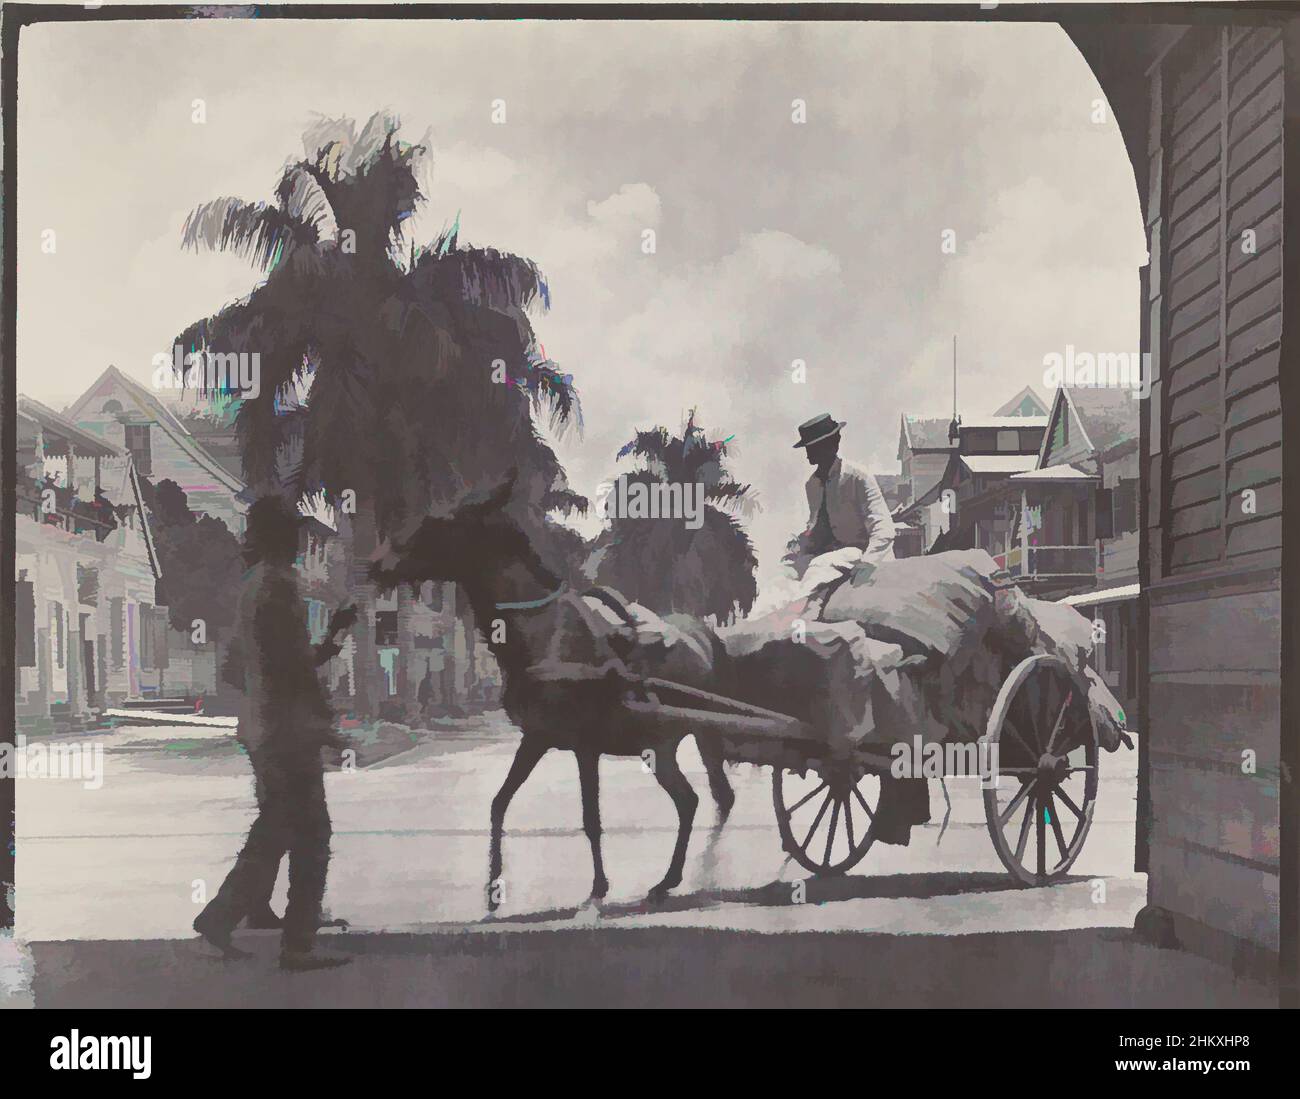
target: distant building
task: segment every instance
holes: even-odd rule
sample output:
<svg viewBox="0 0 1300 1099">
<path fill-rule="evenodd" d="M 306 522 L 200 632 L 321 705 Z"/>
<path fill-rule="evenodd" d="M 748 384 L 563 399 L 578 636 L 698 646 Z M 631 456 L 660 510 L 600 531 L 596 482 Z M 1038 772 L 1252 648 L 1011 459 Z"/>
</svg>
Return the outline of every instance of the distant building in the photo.
<svg viewBox="0 0 1300 1099">
<path fill-rule="evenodd" d="M 902 415 L 897 456 L 901 467 L 901 477 L 907 485 L 905 507 L 925 496 L 934 488 L 947 469 L 950 455 L 955 443 L 949 433 L 951 421 L 946 418 L 926 418 Z M 919 531 L 920 553 L 928 548 L 947 524 L 939 503 L 935 501 L 926 507 L 912 512 L 904 519 L 896 511 L 895 520 L 906 523 L 910 531 Z M 909 545 L 916 535 L 908 534 Z"/>
<path fill-rule="evenodd" d="M 895 511 L 895 521 L 920 528 L 923 551 L 966 544 L 996 552 L 1006 541 L 1009 517 L 1004 511 L 987 515 L 966 505 L 980 502 L 995 483 L 1034 466 L 1047 423 L 1046 415 L 986 416 L 968 423 L 932 418 L 903 417 L 899 450 L 904 476 L 912 483 L 911 500 Z"/>
<path fill-rule="evenodd" d="M 219 460 L 187 429 L 172 409 L 152 391 L 111 365 L 64 414 L 66 418 L 131 455 L 138 473 L 156 483 L 166 478 L 175 482 L 186 494 L 190 508 L 221 520 L 237 537 L 243 534 L 247 506 L 242 479 Z"/>
<path fill-rule="evenodd" d="M 165 610 L 154 605 L 159 570 L 132 457 L 35 401 L 20 396 L 16 416 L 17 468 L 15 534 L 16 717 L 19 728 L 39 731 L 77 726 L 94 710 L 137 696 L 154 684 L 167 661 Z"/>
<path fill-rule="evenodd" d="M 1021 573 L 1100 623 L 1095 665 L 1130 714 L 1138 713 L 1138 570 L 1140 531 L 1139 406 L 1130 390 L 1109 388 L 1060 388 L 1055 395 L 1048 429 L 1035 469 L 1010 478 L 1011 507 L 1018 511 L 1028 505 L 1032 520 L 1019 547 L 1010 547 L 1007 562 L 1012 573 Z M 1017 509 L 1014 493 L 1018 488 L 1023 497 Z"/>
</svg>

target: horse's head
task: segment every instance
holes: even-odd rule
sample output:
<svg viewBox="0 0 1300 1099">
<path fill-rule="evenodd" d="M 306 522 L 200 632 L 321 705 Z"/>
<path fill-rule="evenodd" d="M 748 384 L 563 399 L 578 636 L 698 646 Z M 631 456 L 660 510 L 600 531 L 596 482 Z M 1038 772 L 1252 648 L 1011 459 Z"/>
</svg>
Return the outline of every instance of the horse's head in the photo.
<svg viewBox="0 0 1300 1099">
<path fill-rule="evenodd" d="M 406 582 L 414 583 L 435 580 L 469 583 L 484 575 L 487 570 L 500 569 L 527 549 L 527 541 L 521 529 L 505 510 L 515 486 L 517 471 L 511 470 L 504 480 L 490 491 L 468 497 L 445 516 L 426 516 L 406 536 L 393 538 L 381 548 L 370 570 L 371 579 L 386 587 Z"/>
</svg>

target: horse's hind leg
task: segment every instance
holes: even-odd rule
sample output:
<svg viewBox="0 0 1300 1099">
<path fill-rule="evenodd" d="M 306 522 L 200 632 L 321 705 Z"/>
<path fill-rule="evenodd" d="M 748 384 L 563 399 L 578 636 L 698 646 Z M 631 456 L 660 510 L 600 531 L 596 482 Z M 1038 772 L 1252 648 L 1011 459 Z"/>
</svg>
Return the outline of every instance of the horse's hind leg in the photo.
<svg viewBox="0 0 1300 1099">
<path fill-rule="evenodd" d="M 676 742 L 662 746 L 657 755 L 654 773 L 660 784 L 671 797 L 677 810 L 679 818 L 679 827 L 677 839 L 667 874 L 650 892 L 650 899 L 662 899 L 669 890 L 680 884 L 693 820 L 698 803 L 698 798 L 675 760 Z"/>
<path fill-rule="evenodd" d="M 608 891 L 608 882 L 604 874 L 601 847 L 601 829 L 599 805 L 599 781 L 598 777 L 599 753 L 594 751 L 577 751 L 576 755 L 579 772 L 583 813 L 583 825 L 591 846 L 593 863 L 593 881 L 591 897 L 595 899 L 604 898 Z"/>
<path fill-rule="evenodd" d="M 500 906 L 500 883 L 502 868 L 502 839 L 505 815 L 510 802 L 519 788 L 528 777 L 547 749 L 533 742 L 525 735 L 519 746 L 506 778 L 491 805 L 491 826 L 488 893 L 488 909 L 493 912 Z"/>
<path fill-rule="evenodd" d="M 719 826 L 725 822 L 735 802 L 735 795 L 724 769 L 724 760 L 720 744 L 712 738 L 697 736 L 696 743 L 707 773 L 711 792 L 717 805 Z"/>
</svg>

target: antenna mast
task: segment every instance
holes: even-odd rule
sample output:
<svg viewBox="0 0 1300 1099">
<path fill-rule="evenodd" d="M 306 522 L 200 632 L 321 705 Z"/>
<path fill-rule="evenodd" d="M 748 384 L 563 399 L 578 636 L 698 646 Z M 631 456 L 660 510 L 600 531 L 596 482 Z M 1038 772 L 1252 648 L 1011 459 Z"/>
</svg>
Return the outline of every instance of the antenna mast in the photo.
<svg viewBox="0 0 1300 1099">
<path fill-rule="evenodd" d="M 957 337 L 954 333 L 953 340 L 953 413 L 949 428 L 949 441 L 954 444 L 959 440 L 960 434 L 959 430 L 960 424 L 957 407 Z"/>
</svg>

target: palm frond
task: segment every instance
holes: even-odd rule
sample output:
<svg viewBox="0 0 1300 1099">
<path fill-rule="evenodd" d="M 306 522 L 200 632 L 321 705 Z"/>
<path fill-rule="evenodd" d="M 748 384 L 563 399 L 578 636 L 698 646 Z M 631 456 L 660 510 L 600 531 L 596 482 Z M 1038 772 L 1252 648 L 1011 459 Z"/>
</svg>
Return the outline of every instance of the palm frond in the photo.
<svg viewBox="0 0 1300 1099">
<path fill-rule="evenodd" d="M 348 117 L 332 118 L 317 114 L 313 120 L 304 131 L 302 138 L 305 155 L 323 179 L 328 180 L 336 179 L 344 156 L 356 142 L 356 122 Z"/>
<path fill-rule="evenodd" d="M 669 432 L 665 428 L 657 426 L 648 430 L 641 430 L 617 452 L 616 459 L 620 460 L 629 456 L 652 459 L 662 462 L 670 440 Z"/>
<path fill-rule="evenodd" d="M 490 248 L 458 247 L 459 220 L 455 224 L 418 253 L 412 274 L 415 284 L 426 293 L 503 311 L 518 310 L 527 311 L 535 301 L 540 301 L 543 313 L 550 308 L 550 291 L 544 275 L 532 260 Z"/>
<path fill-rule="evenodd" d="M 762 509 L 757 494 L 752 492 L 750 484 L 743 485 L 728 480 L 705 487 L 705 499 L 721 510 L 738 513 L 749 519 Z"/>
<path fill-rule="evenodd" d="M 280 205 L 291 218 L 314 230 L 317 242 L 338 241 L 339 228 L 330 200 L 319 182 L 309 171 L 299 165 L 286 170 L 277 188 L 277 195 Z"/>
<path fill-rule="evenodd" d="M 261 203 L 249 203 L 236 198 L 223 197 L 199 205 L 187 217 L 182 230 L 182 246 L 198 251 L 202 248 L 230 252 L 248 259 L 260 270 L 265 271 L 275 265 L 301 241 L 315 243 L 316 228 L 293 217 L 279 207 Z"/>
<path fill-rule="evenodd" d="M 587 497 L 567 489 L 554 489 L 549 491 L 543 496 L 542 503 L 543 509 L 548 512 L 558 511 L 566 515 L 570 515 L 576 512 L 584 515 L 589 511 L 590 502 Z"/>
</svg>

